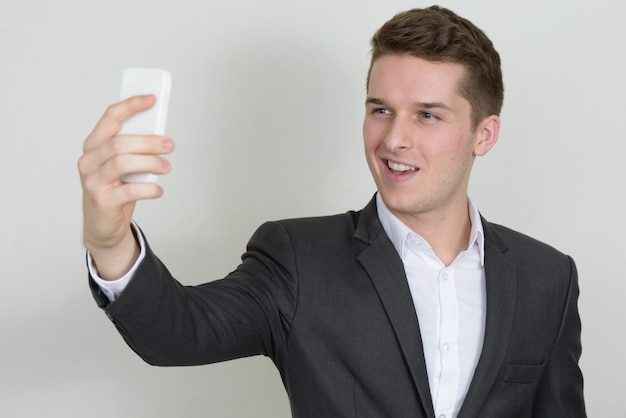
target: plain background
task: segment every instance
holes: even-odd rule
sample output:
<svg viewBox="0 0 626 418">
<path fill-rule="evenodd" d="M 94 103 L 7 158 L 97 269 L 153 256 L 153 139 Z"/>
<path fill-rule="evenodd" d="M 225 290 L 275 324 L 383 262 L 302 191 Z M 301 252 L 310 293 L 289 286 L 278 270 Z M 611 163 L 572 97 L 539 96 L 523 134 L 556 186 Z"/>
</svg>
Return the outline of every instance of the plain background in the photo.
<svg viewBox="0 0 626 418">
<path fill-rule="evenodd" d="M 174 75 L 167 133 L 178 142 L 171 175 L 159 179 L 166 191 L 163 199 L 140 203 L 136 216 L 155 250 L 183 283 L 192 284 L 221 277 L 236 266 L 249 236 L 264 220 L 336 213 L 365 206 L 375 190 L 362 154 L 361 127 L 370 36 L 397 11 L 430 4 L 418 1 L 322 0 L 298 2 L 288 0 L 176 1 L 134 0 L 95 2 L 76 0 L 0 0 L 0 137 L 1 141 L 0 268 L 0 417 L 288 417 L 290 409 L 278 374 L 269 359 L 259 357 L 194 368 L 158 368 L 145 365 L 123 342 L 103 313 L 96 308 L 88 291 L 81 238 L 81 196 L 76 166 L 83 140 L 109 103 L 116 102 L 122 68 L 129 66 L 163 67 Z M 506 2 L 490 0 L 442 3 L 475 22 L 491 37 L 502 56 L 506 90 L 500 141 L 490 154 L 476 162 L 470 193 L 487 219 L 508 225 L 551 244 L 574 257 L 579 267 L 584 350 L 582 361 L 589 416 L 626 417 L 626 363 L 624 359 L 626 307 L 624 185 L 626 66 L 626 4 L 623 0 Z"/>
</svg>

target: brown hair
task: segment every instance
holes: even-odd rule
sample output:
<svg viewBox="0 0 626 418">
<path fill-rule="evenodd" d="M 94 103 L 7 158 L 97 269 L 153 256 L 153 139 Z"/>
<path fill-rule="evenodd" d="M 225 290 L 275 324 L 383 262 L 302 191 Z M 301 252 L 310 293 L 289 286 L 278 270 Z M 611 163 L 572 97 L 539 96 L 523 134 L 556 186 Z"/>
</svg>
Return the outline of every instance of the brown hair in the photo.
<svg viewBox="0 0 626 418">
<path fill-rule="evenodd" d="M 371 41 L 371 61 L 367 79 L 368 88 L 372 64 L 383 55 L 410 55 L 434 62 L 447 62 L 460 64 L 465 67 L 465 74 L 458 87 L 460 95 L 469 101 L 472 107 L 472 122 L 474 129 L 481 120 L 490 115 L 499 115 L 502 106 L 504 91 L 500 61 L 500 56 L 485 33 L 468 20 L 457 15 L 448 9 L 437 6 L 432 6 L 425 9 L 413 9 L 396 15 L 382 26 L 374 35 Z"/>
</svg>

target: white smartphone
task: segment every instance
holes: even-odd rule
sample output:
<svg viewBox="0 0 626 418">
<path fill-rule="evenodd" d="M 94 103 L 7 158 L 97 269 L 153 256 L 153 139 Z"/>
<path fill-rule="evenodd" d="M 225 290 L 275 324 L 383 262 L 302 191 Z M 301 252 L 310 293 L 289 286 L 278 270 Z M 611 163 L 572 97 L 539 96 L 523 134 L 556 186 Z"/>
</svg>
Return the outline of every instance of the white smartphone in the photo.
<svg viewBox="0 0 626 418">
<path fill-rule="evenodd" d="M 155 68 L 127 68 L 123 71 L 120 92 L 120 101 L 136 95 L 152 94 L 156 96 L 156 104 L 151 108 L 136 114 L 124 122 L 119 134 L 148 135 L 164 135 L 170 94 L 172 77 L 170 73 L 164 70 Z M 134 182 L 157 182 L 157 175 L 150 173 L 138 173 L 125 176 L 122 180 L 127 183 Z"/>
</svg>

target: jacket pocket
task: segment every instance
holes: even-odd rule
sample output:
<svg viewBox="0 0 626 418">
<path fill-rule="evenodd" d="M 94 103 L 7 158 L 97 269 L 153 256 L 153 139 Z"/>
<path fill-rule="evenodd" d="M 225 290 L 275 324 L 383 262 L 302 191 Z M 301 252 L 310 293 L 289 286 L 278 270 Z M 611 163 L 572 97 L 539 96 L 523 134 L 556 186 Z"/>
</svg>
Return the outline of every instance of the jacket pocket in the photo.
<svg viewBox="0 0 626 418">
<path fill-rule="evenodd" d="M 531 384 L 539 381 L 543 373 L 545 362 L 538 365 L 507 364 L 504 373 L 503 381 L 509 383 Z"/>
</svg>

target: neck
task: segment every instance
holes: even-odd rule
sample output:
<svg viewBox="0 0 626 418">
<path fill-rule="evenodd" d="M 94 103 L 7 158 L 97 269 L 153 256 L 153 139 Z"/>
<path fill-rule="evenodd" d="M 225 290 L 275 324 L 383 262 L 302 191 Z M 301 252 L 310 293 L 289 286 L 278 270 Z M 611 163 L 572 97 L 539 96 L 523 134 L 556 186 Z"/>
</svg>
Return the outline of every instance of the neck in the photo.
<svg viewBox="0 0 626 418">
<path fill-rule="evenodd" d="M 471 231 L 471 223 L 469 213 L 467 198 L 461 202 L 457 203 L 435 213 L 424 213 L 418 214 L 396 213 L 395 215 L 413 231 L 425 239 L 429 244 L 439 259 L 447 266 L 451 264 L 461 251 L 466 251 Z"/>
</svg>

